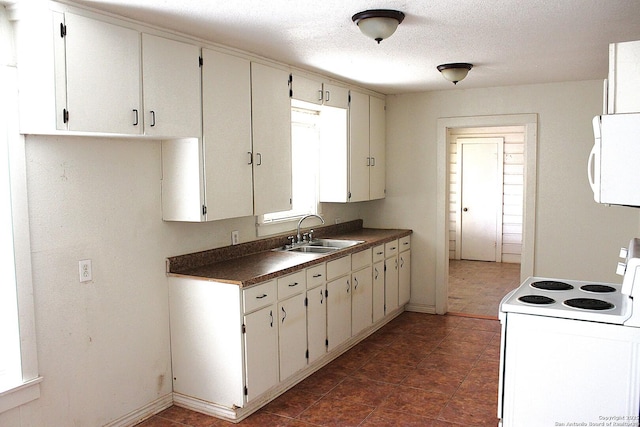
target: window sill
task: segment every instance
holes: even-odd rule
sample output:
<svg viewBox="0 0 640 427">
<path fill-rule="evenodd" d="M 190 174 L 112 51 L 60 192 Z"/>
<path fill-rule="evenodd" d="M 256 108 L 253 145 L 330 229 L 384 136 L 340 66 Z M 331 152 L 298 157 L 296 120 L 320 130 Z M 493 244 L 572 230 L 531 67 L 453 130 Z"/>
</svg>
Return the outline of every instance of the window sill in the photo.
<svg viewBox="0 0 640 427">
<path fill-rule="evenodd" d="M 44 377 L 37 377 L 37 378 L 29 380 L 18 386 L 7 390 L 0 393 L 0 413 L 4 412 L 17 407 L 23 405 L 40 397 L 40 384 Z"/>
</svg>

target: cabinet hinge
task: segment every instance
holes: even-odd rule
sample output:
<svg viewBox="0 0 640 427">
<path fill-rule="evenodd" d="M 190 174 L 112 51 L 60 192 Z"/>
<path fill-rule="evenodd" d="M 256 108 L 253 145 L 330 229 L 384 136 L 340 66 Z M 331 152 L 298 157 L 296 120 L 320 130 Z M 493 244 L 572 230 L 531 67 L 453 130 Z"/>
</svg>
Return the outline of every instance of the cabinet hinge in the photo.
<svg viewBox="0 0 640 427">
<path fill-rule="evenodd" d="M 348 199 L 350 199 L 352 197 L 351 192 L 348 192 L 347 197 L 348 195 Z"/>
<path fill-rule="evenodd" d="M 325 341 L 325 345 L 327 348 L 329 344 L 328 337 Z"/>
<path fill-rule="evenodd" d="M 305 297 L 304 304 L 305 307 L 309 306 L 308 305 L 308 299 L 309 298 Z"/>
<path fill-rule="evenodd" d="M 349 91 L 348 98 L 348 104 L 350 107 L 351 99 L 351 94 Z"/>
<path fill-rule="evenodd" d="M 245 334 L 246 332 L 246 326 L 247 325 L 243 324 L 242 325 L 241 331 L 242 329 L 242 334 Z"/>
<path fill-rule="evenodd" d="M 67 109 L 63 109 L 63 123 L 68 123 L 69 119 L 69 111 Z"/>
<path fill-rule="evenodd" d="M 207 209 L 206 205 L 202 205 L 202 214 L 205 215 L 207 214 Z"/>
<path fill-rule="evenodd" d="M 60 23 L 60 37 L 63 38 L 67 35 L 67 27 L 64 23 Z"/>
<path fill-rule="evenodd" d="M 292 99 L 293 95 L 293 88 L 292 84 L 293 80 L 293 75 L 291 74 L 289 74 L 288 84 L 289 88 L 289 95 Z"/>
<path fill-rule="evenodd" d="M 329 297 L 328 296 L 328 290 L 329 289 L 325 290 L 325 298 Z"/>
<path fill-rule="evenodd" d="M 308 359 L 309 359 L 309 350 L 307 349 L 305 354 L 305 358 Z"/>
<path fill-rule="evenodd" d="M 384 268 L 385 273 L 387 270 L 387 266 L 385 261 Z"/>
<path fill-rule="evenodd" d="M 244 388 L 244 395 L 247 396 L 248 396 L 248 389 L 246 385 Z"/>
<path fill-rule="evenodd" d="M 203 62 L 204 64 L 204 59 L 203 61 L 202 56 L 199 56 L 198 59 L 198 64 L 201 68 L 202 66 Z"/>
</svg>

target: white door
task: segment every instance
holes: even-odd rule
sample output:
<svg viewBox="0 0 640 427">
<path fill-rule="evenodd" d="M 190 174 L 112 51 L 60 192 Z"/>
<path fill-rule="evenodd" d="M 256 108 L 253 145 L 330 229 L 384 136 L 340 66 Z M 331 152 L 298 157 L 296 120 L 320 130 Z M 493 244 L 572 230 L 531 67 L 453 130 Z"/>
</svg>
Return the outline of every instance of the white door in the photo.
<svg viewBox="0 0 640 427">
<path fill-rule="evenodd" d="M 254 215 L 291 210 L 292 204 L 291 112 L 291 101 L 289 97 L 289 73 L 283 70 L 251 62 L 253 154 Z"/>
<path fill-rule="evenodd" d="M 140 34 L 134 30 L 76 15 L 67 12 L 65 19 L 67 25 L 66 50 L 67 91 L 69 118 L 69 130 L 131 134 L 141 134 L 142 124 L 140 70 Z"/>
<path fill-rule="evenodd" d="M 189 44 L 143 33 L 142 37 L 143 87 L 145 135 L 168 137 L 200 137 L 202 133 L 201 71 L 199 61 L 201 50 L 199 46 Z"/>
<path fill-rule="evenodd" d="M 307 338 L 309 355 L 308 362 L 310 364 L 326 353 L 326 326 L 327 316 L 325 291 L 327 286 L 324 284 L 307 291 L 307 298 L 308 302 L 307 309 Z"/>
<path fill-rule="evenodd" d="M 283 381 L 296 372 L 306 367 L 307 363 L 306 353 L 307 349 L 307 327 L 305 301 L 305 294 L 299 294 L 279 303 L 278 305 L 279 329 L 279 352 L 280 374 L 280 381 Z"/>
<path fill-rule="evenodd" d="M 501 223 L 502 201 L 501 180 L 502 159 L 500 154 L 502 146 L 496 140 L 501 138 L 479 138 L 475 139 L 458 139 L 459 157 L 460 201 L 460 241 L 461 259 L 487 261 L 500 261 L 499 235 L 501 236 Z"/>
<path fill-rule="evenodd" d="M 275 312 L 275 306 L 271 305 L 245 316 L 244 321 L 246 333 L 244 334 L 245 342 L 246 381 L 247 393 L 247 401 L 250 401 L 277 383 L 279 379 L 278 370 L 277 314 Z"/>
<path fill-rule="evenodd" d="M 345 276 L 327 283 L 327 341 L 328 339 L 327 351 L 331 351 L 351 337 L 351 276 Z"/>
<path fill-rule="evenodd" d="M 369 266 L 352 274 L 352 283 L 353 287 L 352 300 L 352 336 L 355 336 L 372 324 L 373 285 L 372 278 L 372 268 Z"/>
<path fill-rule="evenodd" d="M 213 220 L 251 216 L 253 212 L 253 195 L 251 115 L 251 80 L 249 60 L 203 48 L 203 123 L 207 216 L 207 220 Z"/>
</svg>

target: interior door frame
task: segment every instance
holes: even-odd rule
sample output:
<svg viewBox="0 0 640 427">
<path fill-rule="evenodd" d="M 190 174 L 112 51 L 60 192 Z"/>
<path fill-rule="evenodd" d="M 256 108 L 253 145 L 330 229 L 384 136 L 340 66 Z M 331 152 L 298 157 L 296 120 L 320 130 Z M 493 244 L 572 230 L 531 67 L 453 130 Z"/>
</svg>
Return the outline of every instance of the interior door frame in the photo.
<svg viewBox="0 0 640 427">
<path fill-rule="evenodd" d="M 443 118 L 437 119 L 437 179 L 436 214 L 436 313 L 445 314 L 448 310 L 449 231 L 448 227 L 449 209 L 449 161 L 450 151 L 448 146 L 450 142 L 449 129 L 459 128 L 482 127 L 525 126 L 525 146 L 523 223 L 522 251 L 520 275 L 521 281 L 526 277 L 534 275 L 536 206 L 537 125 L 538 118 L 536 113 L 528 114 Z"/>
<path fill-rule="evenodd" d="M 503 234 L 502 229 L 503 211 L 502 207 L 504 178 L 504 137 L 456 137 L 457 153 L 457 167 L 456 192 L 457 196 L 456 207 L 456 236 L 455 259 L 461 259 L 462 243 L 462 203 L 464 195 L 462 194 L 463 182 L 464 177 L 462 173 L 463 169 L 463 145 L 468 144 L 496 144 L 497 148 L 497 179 L 496 188 L 493 189 L 499 197 L 495 200 L 499 203 L 496 213 L 496 231 L 495 262 L 502 262 L 502 240 Z"/>
</svg>

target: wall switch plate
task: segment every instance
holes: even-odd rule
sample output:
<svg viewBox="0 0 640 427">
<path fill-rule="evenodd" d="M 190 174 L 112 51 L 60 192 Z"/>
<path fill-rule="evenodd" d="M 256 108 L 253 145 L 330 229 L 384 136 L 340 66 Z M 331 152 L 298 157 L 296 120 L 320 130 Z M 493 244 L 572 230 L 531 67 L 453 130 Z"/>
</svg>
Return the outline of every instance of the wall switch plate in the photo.
<svg viewBox="0 0 640 427">
<path fill-rule="evenodd" d="M 239 232 L 238 230 L 234 230 L 233 232 L 232 230 L 231 237 L 232 245 L 237 245 L 239 242 Z"/>
<path fill-rule="evenodd" d="M 92 280 L 92 268 L 91 261 L 92 260 L 89 259 L 85 260 L 80 260 L 79 263 L 79 279 L 81 283 L 86 282 L 88 282 Z"/>
</svg>

